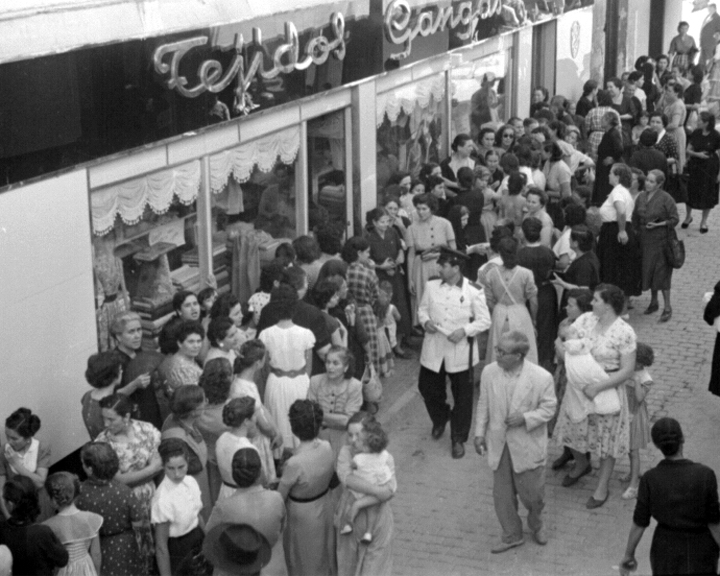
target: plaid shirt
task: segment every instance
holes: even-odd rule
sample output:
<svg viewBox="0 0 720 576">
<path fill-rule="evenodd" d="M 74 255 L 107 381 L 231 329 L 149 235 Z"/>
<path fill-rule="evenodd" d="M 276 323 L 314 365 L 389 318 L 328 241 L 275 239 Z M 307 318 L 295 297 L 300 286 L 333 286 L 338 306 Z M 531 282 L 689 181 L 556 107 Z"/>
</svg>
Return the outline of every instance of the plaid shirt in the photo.
<svg viewBox="0 0 720 576">
<path fill-rule="evenodd" d="M 597 159 L 597 150 L 604 133 L 602 126 L 602 119 L 606 112 L 614 112 L 618 117 L 618 127 L 620 124 L 619 114 L 610 106 L 599 106 L 589 111 L 585 118 L 585 129 L 588 136 L 587 145 L 587 155 L 594 159 Z"/>
</svg>

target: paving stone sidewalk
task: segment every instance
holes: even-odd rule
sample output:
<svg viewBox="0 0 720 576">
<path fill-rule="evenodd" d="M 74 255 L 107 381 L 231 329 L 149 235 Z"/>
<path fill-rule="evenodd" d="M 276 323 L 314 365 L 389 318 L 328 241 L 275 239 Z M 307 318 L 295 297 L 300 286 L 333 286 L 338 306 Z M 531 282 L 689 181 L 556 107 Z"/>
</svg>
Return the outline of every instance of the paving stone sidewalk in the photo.
<svg viewBox="0 0 720 576">
<path fill-rule="evenodd" d="M 391 439 L 389 449 L 395 458 L 400 489 L 392 504 L 396 522 L 395 545 L 395 575 L 449 575 L 477 574 L 522 576 L 567 574 L 588 576 L 617 574 L 617 565 L 623 553 L 635 503 L 619 499 L 626 486 L 618 480 L 630 467 L 627 459 L 618 462 L 610 484 L 611 497 L 603 507 L 589 512 L 584 506 L 597 481 L 597 462 L 593 462 L 595 470 L 570 489 L 560 485 L 564 473 L 547 470 L 545 519 L 549 542 L 544 548 L 535 544 L 527 533 L 525 545 L 497 556 L 490 553 L 491 545 L 499 540 L 500 530 L 492 504 L 492 474 L 485 459 L 478 456 L 468 442 L 466 458 L 457 461 L 450 458 L 449 430 L 439 442 L 430 439 L 430 423 L 417 388 L 418 361 L 398 361 L 396 375 L 387 385 L 386 399 L 379 416 L 387 428 Z M 720 428 L 720 399 L 706 392 L 715 333 L 702 321 L 702 297 L 720 278 L 720 212 L 714 210 L 709 221 L 710 233 L 702 235 L 698 232 L 699 213 L 689 231 L 678 230 L 679 238 L 686 240 L 687 264 L 673 275 L 673 318 L 666 324 L 658 324 L 659 312 L 646 317 L 643 313 L 649 302 L 649 292 L 634 300 L 630 321 L 640 339 L 654 347 L 656 360 L 650 371 L 656 383 L 647 397 L 651 420 L 668 415 L 680 420 L 686 435 L 686 457 L 710 465 L 720 476 L 720 453 L 716 443 Z M 640 575 L 650 574 L 648 555 L 654 524 L 645 534 L 637 553 Z M 641 454 L 643 470 L 653 466 L 662 458 L 653 446 Z M 559 448 L 551 446 L 550 461 L 559 453 Z"/>
</svg>

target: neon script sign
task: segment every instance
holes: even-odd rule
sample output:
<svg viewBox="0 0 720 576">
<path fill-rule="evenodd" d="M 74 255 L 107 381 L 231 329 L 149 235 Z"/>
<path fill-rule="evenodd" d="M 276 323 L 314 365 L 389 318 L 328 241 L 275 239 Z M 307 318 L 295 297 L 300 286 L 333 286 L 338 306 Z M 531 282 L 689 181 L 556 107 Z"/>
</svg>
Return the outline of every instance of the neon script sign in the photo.
<svg viewBox="0 0 720 576">
<path fill-rule="evenodd" d="M 498 11 L 501 7 L 501 0 L 477 0 L 477 7 L 473 9 L 473 1 L 469 0 L 461 3 L 456 7 L 450 6 L 440 9 L 429 8 L 420 12 L 412 22 L 412 12 L 408 0 L 392 0 L 385 12 L 384 21 L 386 38 L 394 44 L 404 46 L 404 51 L 392 55 L 391 59 L 398 60 L 406 58 L 410 55 L 413 41 L 418 35 L 426 37 L 448 28 L 453 29 L 459 26 L 467 26 L 467 31 L 456 34 L 460 40 L 467 40 L 472 36 L 473 30 L 470 24 L 477 18 L 486 19 Z"/>
<path fill-rule="evenodd" d="M 289 22 L 285 23 L 284 37 L 285 42 L 278 46 L 272 55 L 273 66 L 266 70 L 264 61 L 265 51 L 260 49 L 255 52 L 247 67 L 243 55 L 245 42 L 242 34 L 236 34 L 233 47 L 234 55 L 226 71 L 218 60 L 212 59 L 204 60 L 197 70 L 197 82 L 192 86 L 186 76 L 180 75 L 179 71 L 182 60 L 192 49 L 207 45 L 209 36 L 199 36 L 160 46 L 155 50 L 153 57 L 154 68 L 158 74 L 170 76 L 165 83 L 168 88 L 176 90 L 185 97 L 196 98 L 205 92 L 218 93 L 225 89 L 235 78 L 237 81 L 236 102 L 245 102 L 248 96 L 247 92 L 253 80 L 257 75 L 264 79 L 270 80 L 282 74 L 287 74 L 297 70 L 306 70 L 311 64 L 320 65 L 326 62 L 331 54 L 341 61 L 346 53 L 345 38 L 345 22 L 341 13 L 333 13 L 330 19 L 330 25 L 335 39 L 331 40 L 322 35 L 310 39 L 305 46 L 301 57 L 299 36 L 296 26 Z M 262 47 L 262 31 L 258 28 L 253 28 L 251 45 Z"/>
</svg>

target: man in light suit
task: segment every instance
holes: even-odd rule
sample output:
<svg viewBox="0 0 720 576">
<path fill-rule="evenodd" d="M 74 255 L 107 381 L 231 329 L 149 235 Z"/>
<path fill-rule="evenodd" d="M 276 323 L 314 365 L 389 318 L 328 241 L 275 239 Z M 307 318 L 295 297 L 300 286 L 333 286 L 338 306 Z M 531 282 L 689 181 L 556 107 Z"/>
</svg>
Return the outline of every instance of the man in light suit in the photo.
<svg viewBox="0 0 720 576">
<path fill-rule="evenodd" d="M 525 358 L 529 348 L 529 340 L 522 332 L 512 331 L 503 335 L 496 347 L 497 361 L 485 367 L 481 376 L 481 389 L 476 414 L 475 449 L 481 456 L 488 453 L 488 464 L 494 472 L 493 494 L 495 510 L 503 531 L 502 541 L 490 551 L 500 553 L 524 543 L 522 522 L 517 511 L 518 496 L 528 511 L 528 524 L 534 539 L 540 546 L 547 543 L 541 516 L 544 505 L 544 481 L 547 452 L 547 423 L 554 415 L 557 402 L 554 390 L 553 378 L 550 373 Z"/>
<path fill-rule="evenodd" d="M 482 292 L 473 286 L 460 272 L 460 267 L 468 258 L 464 253 L 442 247 L 438 262 L 440 279 L 428 281 L 418 311 L 418 317 L 425 330 L 420 362 L 419 388 L 433 425 L 431 434 L 434 439 L 440 439 L 449 419 L 451 428 L 452 458 L 464 457 L 464 444 L 468 439 L 471 425 L 474 388 L 471 376 L 472 367 L 480 361 L 475 336 L 490 327 L 490 315 Z M 450 378 L 454 405 L 452 410 L 447 402 L 446 377 Z"/>
<path fill-rule="evenodd" d="M 708 4 L 707 8 L 708 14 L 702 24 L 700 35 L 700 49 L 701 51 L 698 65 L 702 67 L 703 71 L 707 71 L 707 64 L 714 56 L 717 41 L 714 36 L 715 33 L 720 32 L 720 15 L 717 15 L 716 4 Z"/>
</svg>

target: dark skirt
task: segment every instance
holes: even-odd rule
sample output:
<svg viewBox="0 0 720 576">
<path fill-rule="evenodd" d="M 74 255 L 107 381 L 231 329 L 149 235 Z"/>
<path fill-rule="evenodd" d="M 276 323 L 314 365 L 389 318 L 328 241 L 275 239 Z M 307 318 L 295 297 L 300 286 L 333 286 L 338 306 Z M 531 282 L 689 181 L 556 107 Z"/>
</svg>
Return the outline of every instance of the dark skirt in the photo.
<svg viewBox="0 0 720 576">
<path fill-rule="evenodd" d="M 714 152 L 708 160 L 704 160 L 695 158 L 691 158 L 688 163 L 688 171 L 689 175 L 688 188 L 688 206 L 693 209 L 713 209 L 718 203 L 718 188 L 717 178 L 720 165 L 720 161 Z"/>
<path fill-rule="evenodd" d="M 689 532 L 670 529 L 658 524 L 654 533 L 650 553 L 650 560 L 653 576 L 668 575 L 717 575 L 718 563 L 718 547 L 708 528 L 701 532 Z"/>
<path fill-rule="evenodd" d="M 552 284 L 548 283 L 539 287 L 538 292 L 538 308 L 536 320 L 538 357 L 539 363 L 542 367 L 550 371 L 554 360 L 555 352 L 554 342 L 557 335 L 557 297 L 555 288 Z"/>
<path fill-rule="evenodd" d="M 671 281 L 673 268 L 668 264 L 665 254 L 665 250 L 668 242 L 668 234 L 666 226 L 649 230 L 643 230 L 641 239 L 642 255 L 642 290 L 669 290 L 671 287 Z"/>
<path fill-rule="evenodd" d="M 204 538 L 204 532 L 199 526 L 184 535 L 179 537 L 172 537 L 168 538 L 168 549 L 170 560 L 172 574 L 178 574 L 180 565 L 187 556 L 197 553 L 197 549 L 201 546 Z"/>
<path fill-rule="evenodd" d="M 709 386 L 709 390 L 712 394 L 720 396 L 720 332 L 718 332 L 716 338 L 715 346 L 712 360 L 711 375 Z"/>
<path fill-rule="evenodd" d="M 641 254 L 631 225 L 627 222 L 626 229 L 628 236 L 628 242 L 624 245 L 617 240 L 619 229 L 617 222 L 604 222 L 601 227 L 597 249 L 597 255 L 600 262 L 600 276 L 602 282 L 612 284 L 622 289 L 626 296 L 637 296 L 641 294 Z"/>
</svg>

